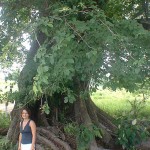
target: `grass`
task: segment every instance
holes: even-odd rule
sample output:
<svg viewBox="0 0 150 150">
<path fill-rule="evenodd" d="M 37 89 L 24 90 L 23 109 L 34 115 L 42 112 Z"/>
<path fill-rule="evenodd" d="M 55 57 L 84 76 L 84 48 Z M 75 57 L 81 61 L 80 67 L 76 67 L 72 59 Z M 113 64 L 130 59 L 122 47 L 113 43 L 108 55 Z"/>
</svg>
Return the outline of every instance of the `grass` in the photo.
<svg viewBox="0 0 150 150">
<path fill-rule="evenodd" d="M 131 110 L 131 103 L 130 105 L 129 101 L 133 102 L 135 100 L 135 96 L 134 95 L 130 93 L 125 91 L 126 90 L 120 90 L 114 91 L 107 89 L 103 90 L 99 90 L 92 94 L 91 97 L 94 103 L 101 109 L 105 111 L 111 115 L 112 116 L 116 118 L 125 111 L 127 111 Z M 140 115 L 142 117 L 149 117 L 150 119 L 149 113 L 150 115 L 150 100 L 147 100 L 142 109 Z"/>
</svg>

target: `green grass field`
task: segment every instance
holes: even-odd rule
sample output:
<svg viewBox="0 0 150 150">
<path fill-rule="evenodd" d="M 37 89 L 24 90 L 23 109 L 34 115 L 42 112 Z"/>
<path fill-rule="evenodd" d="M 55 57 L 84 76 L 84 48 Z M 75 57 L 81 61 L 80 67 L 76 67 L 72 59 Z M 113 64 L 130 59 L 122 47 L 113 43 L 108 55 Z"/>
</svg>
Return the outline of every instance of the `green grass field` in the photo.
<svg viewBox="0 0 150 150">
<path fill-rule="evenodd" d="M 132 94 L 123 90 L 112 91 L 107 89 L 103 90 L 99 90 L 91 95 L 91 97 L 95 104 L 100 108 L 108 113 L 112 116 L 116 118 L 117 117 L 125 111 L 129 111 L 131 108 L 131 103 L 130 105 L 129 101 L 133 102 L 135 100 L 135 96 Z M 142 109 L 140 115 L 142 117 L 150 118 L 150 100 L 147 100 Z"/>
</svg>

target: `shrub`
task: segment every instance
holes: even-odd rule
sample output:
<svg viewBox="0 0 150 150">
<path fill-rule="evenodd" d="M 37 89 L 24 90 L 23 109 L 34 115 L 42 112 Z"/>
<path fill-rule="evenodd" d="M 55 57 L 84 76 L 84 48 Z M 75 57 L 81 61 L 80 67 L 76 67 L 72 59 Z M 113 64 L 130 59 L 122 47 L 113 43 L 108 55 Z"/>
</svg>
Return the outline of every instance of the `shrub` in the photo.
<svg viewBox="0 0 150 150">
<path fill-rule="evenodd" d="M 124 112 L 117 120 L 118 125 L 117 138 L 118 136 L 117 143 L 121 144 L 123 149 L 133 150 L 135 149 L 135 145 L 139 144 L 142 141 L 146 139 L 149 135 L 149 133 L 146 128 L 142 123 L 140 119 L 138 119 L 139 117 L 140 111 L 144 108 L 144 104 L 136 100 L 131 103 L 131 110 L 127 112 Z"/>
<path fill-rule="evenodd" d="M 71 135 L 75 135 L 77 139 L 77 149 L 79 150 L 83 150 L 88 149 L 89 144 L 93 139 L 93 138 L 97 137 L 101 138 L 102 136 L 101 130 L 97 127 L 95 125 L 91 125 L 91 128 L 90 129 L 86 127 L 87 126 L 80 124 L 82 125 L 78 126 L 74 123 L 69 123 L 64 127 L 64 131 L 69 134 Z"/>
<path fill-rule="evenodd" d="M 17 145 L 12 144 L 10 141 L 9 142 L 5 136 L 0 136 L 0 150 L 16 150 L 17 149 Z"/>
<path fill-rule="evenodd" d="M 10 116 L 0 112 L 0 128 L 8 128 L 10 124 Z"/>
</svg>

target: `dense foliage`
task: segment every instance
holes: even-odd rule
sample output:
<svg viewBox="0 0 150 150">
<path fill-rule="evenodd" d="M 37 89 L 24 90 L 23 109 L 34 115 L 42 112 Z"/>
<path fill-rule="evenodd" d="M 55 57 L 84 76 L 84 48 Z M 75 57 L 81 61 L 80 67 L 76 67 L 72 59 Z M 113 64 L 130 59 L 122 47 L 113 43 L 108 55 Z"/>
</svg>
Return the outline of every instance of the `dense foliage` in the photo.
<svg viewBox="0 0 150 150">
<path fill-rule="evenodd" d="M 22 45 L 24 34 L 28 33 L 31 40 L 37 39 L 37 31 L 45 34 L 46 36 L 44 43 L 40 44 L 40 41 L 38 51 L 34 59 L 38 63 L 38 67 L 33 88 L 35 93 L 47 94 L 51 94 L 55 92 L 60 92 L 67 93 L 68 97 L 64 102 L 73 102 L 74 100 L 72 94 L 73 80 L 86 82 L 87 86 L 90 85 L 90 89 L 95 89 L 99 84 L 103 84 L 104 86 L 108 86 L 114 89 L 124 87 L 129 90 L 133 91 L 139 84 L 143 85 L 148 79 L 149 71 L 149 39 L 150 37 L 149 32 L 143 29 L 142 25 L 138 24 L 136 20 L 131 20 L 128 15 L 131 14 L 131 3 L 125 5 L 128 12 L 128 14 L 121 12 L 120 16 L 116 11 L 117 18 L 111 14 L 113 8 L 120 7 L 121 3 L 110 1 L 107 8 L 102 5 L 96 5 L 96 3 L 92 1 L 81 2 L 75 1 L 56 2 L 52 6 L 46 1 L 44 1 L 41 6 L 41 1 L 27 3 L 28 1 L 17 3 L 14 1 L 5 1 L 1 13 L 2 13 L 1 20 L 1 52 L 3 52 L 1 56 L 1 64 L 7 61 L 10 63 L 17 55 L 18 61 L 21 57 L 20 54 L 25 51 L 20 48 L 26 49 Z M 137 0 L 132 6 L 136 5 L 140 7 Z M 69 83 L 71 88 L 68 88 L 68 81 Z"/>
<path fill-rule="evenodd" d="M 0 136 L 0 149 L 8 150 L 12 149 L 10 150 L 13 150 L 17 149 L 17 145 L 15 145 L 6 139 L 6 137 L 2 136 Z"/>
<path fill-rule="evenodd" d="M 0 128 L 8 128 L 10 124 L 10 116 L 7 115 L 1 112 L 0 113 Z"/>
</svg>

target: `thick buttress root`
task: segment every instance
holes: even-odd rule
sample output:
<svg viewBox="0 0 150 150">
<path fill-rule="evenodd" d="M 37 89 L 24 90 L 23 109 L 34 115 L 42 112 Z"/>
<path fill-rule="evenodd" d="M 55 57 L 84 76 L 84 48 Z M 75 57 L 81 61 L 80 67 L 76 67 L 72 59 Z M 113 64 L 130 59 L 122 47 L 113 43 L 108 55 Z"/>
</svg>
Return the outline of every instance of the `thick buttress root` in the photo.
<svg viewBox="0 0 150 150">
<path fill-rule="evenodd" d="M 44 149 L 45 150 L 72 150 L 68 143 L 67 143 L 58 137 L 56 136 L 58 135 L 56 135 L 48 129 L 43 128 L 39 127 L 41 128 L 37 128 L 37 142 L 39 145 L 38 144 L 39 150 L 41 149 L 42 150 L 43 147 Z"/>
</svg>

